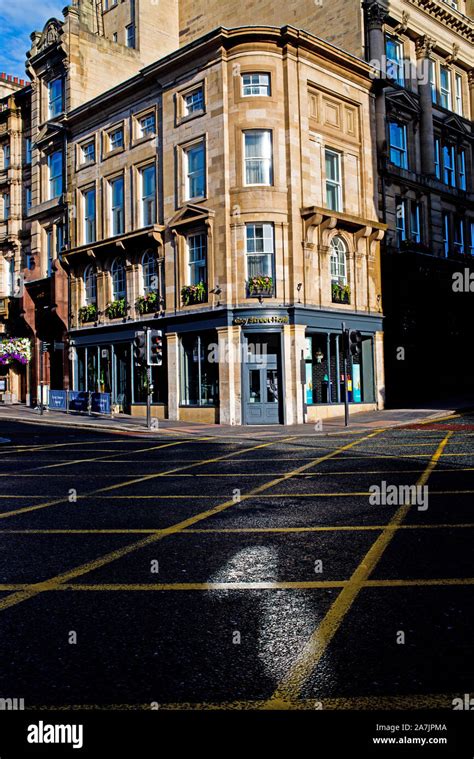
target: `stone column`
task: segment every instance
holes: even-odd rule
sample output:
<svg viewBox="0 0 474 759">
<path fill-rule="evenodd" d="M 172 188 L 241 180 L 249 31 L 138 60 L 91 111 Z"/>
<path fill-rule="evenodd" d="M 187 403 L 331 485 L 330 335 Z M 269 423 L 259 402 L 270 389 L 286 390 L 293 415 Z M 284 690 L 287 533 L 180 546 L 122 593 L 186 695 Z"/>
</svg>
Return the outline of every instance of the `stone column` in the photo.
<svg viewBox="0 0 474 759">
<path fill-rule="evenodd" d="M 418 79 L 418 90 L 420 98 L 421 113 L 420 122 L 420 132 L 419 132 L 421 155 L 421 168 L 423 174 L 434 176 L 435 172 L 434 157 L 434 141 L 433 118 L 431 86 L 429 79 L 429 57 L 432 49 L 436 41 L 426 35 L 416 40 L 417 71 Z"/>
<path fill-rule="evenodd" d="M 385 404 L 385 399 L 386 395 L 385 388 L 384 359 L 384 337 L 383 332 L 380 331 L 375 333 L 374 342 L 374 371 L 376 385 L 375 390 L 375 396 L 378 410 L 384 409 Z"/>
<path fill-rule="evenodd" d="M 305 337 L 306 329 L 305 325 L 284 325 L 283 330 L 283 353 L 282 357 L 284 381 L 282 396 L 285 414 L 284 421 L 286 425 L 300 424 L 304 423 L 303 404 L 303 386 L 301 380 L 301 357 L 305 352 Z"/>
<path fill-rule="evenodd" d="M 179 382 L 180 378 L 179 363 L 179 339 L 177 333 L 169 333 L 166 335 L 167 341 L 168 397 L 168 419 L 175 421 L 179 420 L 179 407 L 180 391 Z"/>
<path fill-rule="evenodd" d="M 474 116 L 474 68 L 469 70 L 468 75 L 469 98 L 470 108 L 470 115 L 471 120 Z"/>
<path fill-rule="evenodd" d="M 239 326 L 217 328 L 218 338 L 219 370 L 219 424 L 239 425 L 242 423 L 241 412 L 241 367 L 242 353 L 240 344 L 241 330 Z"/>
<path fill-rule="evenodd" d="M 366 20 L 369 36 L 369 55 L 370 63 L 376 70 L 380 72 L 380 77 L 385 77 L 385 41 L 384 37 L 383 26 L 386 16 L 386 12 L 377 2 L 373 2 L 366 6 Z M 375 112 L 377 147 L 380 154 L 386 149 L 386 119 L 385 98 L 383 88 L 379 87 L 376 91 Z"/>
</svg>

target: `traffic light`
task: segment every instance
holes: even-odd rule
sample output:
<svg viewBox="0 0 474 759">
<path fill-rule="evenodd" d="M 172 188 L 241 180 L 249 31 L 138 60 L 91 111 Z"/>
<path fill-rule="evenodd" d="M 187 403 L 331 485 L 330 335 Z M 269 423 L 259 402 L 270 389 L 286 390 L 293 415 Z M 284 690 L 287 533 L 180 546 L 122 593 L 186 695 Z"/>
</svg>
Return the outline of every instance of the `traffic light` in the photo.
<svg viewBox="0 0 474 759">
<path fill-rule="evenodd" d="M 144 332 L 140 332 L 135 335 L 134 342 L 134 359 L 136 365 L 145 365 L 147 357 L 146 344 L 146 338 Z"/>
<path fill-rule="evenodd" d="M 361 345 L 363 340 L 361 332 L 357 330 L 352 330 L 349 337 L 350 341 L 350 351 L 353 357 L 357 357 L 361 355 L 362 351 Z"/>
<path fill-rule="evenodd" d="M 163 362 L 163 332 L 160 330 L 155 330 L 151 329 L 148 333 L 148 352 L 147 362 L 149 366 L 161 366 Z"/>
</svg>

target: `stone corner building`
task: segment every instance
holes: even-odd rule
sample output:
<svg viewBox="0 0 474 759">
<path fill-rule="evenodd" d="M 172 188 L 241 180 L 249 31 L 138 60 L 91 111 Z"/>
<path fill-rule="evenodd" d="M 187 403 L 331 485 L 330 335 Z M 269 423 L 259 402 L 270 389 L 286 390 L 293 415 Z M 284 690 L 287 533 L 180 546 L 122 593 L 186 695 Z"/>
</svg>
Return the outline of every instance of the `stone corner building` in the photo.
<svg viewBox="0 0 474 759">
<path fill-rule="evenodd" d="M 362 352 L 348 368 L 349 400 L 364 409 L 383 405 L 382 313 L 379 250 L 385 227 L 376 218 L 373 85 L 368 64 L 294 27 L 251 27 L 210 31 L 143 69 L 136 75 L 68 112 L 68 184 L 71 197 L 70 246 L 63 256 L 70 278 L 70 341 L 73 348 L 73 387 L 82 390 L 100 390 L 112 393 L 114 403 L 127 412 L 144 414 L 146 397 L 145 374 L 133 360 L 133 336 L 146 325 L 163 330 L 166 345 L 163 366 L 154 370 L 154 413 L 173 419 L 227 423 L 291 423 L 320 419 L 340 411 L 344 389 L 340 322 L 363 333 Z"/>
<path fill-rule="evenodd" d="M 295 0 L 279 3 L 255 0 L 248 11 L 229 0 L 124 0 L 79 0 L 64 10 L 64 21 L 50 19 L 41 33 L 34 33 L 26 67 L 32 83 L 14 96 L 25 100 L 20 121 L 23 157 L 18 167 L 16 254 L 25 282 L 19 318 L 36 343 L 35 359 L 25 380 L 31 402 L 37 397 L 41 339 L 48 342 L 43 374 L 48 387 L 110 392 L 114 404 L 127 413 L 145 414 L 145 376 L 133 359 L 133 338 L 145 325 L 164 331 L 164 365 L 154 370 L 154 414 L 171 418 L 235 424 L 313 421 L 338 412 L 345 396 L 340 323 L 362 332 L 361 355 L 351 359 L 347 374 L 350 402 L 359 408 L 382 407 L 385 395 L 380 249 L 383 255 L 390 338 L 388 366 L 395 383 L 416 365 L 416 345 L 405 327 L 435 309 L 417 296 L 420 278 L 434 270 L 445 288 L 455 251 L 464 256 L 472 244 L 471 72 L 468 46 L 472 40 L 471 10 L 464 0 L 394 0 L 390 3 Z M 429 56 L 429 89 L 405 66 Z M 409 360 L 395 364 L 394 350 L 405 345 Z M 373 59 L 390 64 L 374 79 Z"/>
</svg>

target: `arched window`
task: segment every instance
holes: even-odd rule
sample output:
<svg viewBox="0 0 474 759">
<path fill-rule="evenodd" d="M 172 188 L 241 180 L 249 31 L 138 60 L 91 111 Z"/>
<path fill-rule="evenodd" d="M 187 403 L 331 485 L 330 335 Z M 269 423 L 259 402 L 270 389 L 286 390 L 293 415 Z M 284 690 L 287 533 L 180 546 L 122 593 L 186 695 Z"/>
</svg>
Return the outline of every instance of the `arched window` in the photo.
<svg viewBox="0 0 474 759">
<path fill-rule="evenodd" d="M 88 265 L 85 270 L 83 275 L 85 294 L 85 305 L 87 306 L 96 304 L 97 296 L 97 286 L 96 271 L 92 265 Z"/>
<path fill-rule="evenodd" d="M 331 279 L 333 283 L 343 286 L 347 284 L 347 246 L 344 240 L 339 236 L 337 236 L 332 239 L 330 246 L 330 259 Z"/>
<path fill-rule="evenodd" d="M 149 293 L 158 290 L 158 279 L 156 258 L 151 251 L 146 251 L 142 257 L 142 272 L 144 293 Z"/>
<path fill-rule="evenodd" d="M 111 267 L 112 287 L 112 294 L 113 300 L 118 300 L 126 297 L 126 274 L 124 264 L 120 258 L 116 258 L 113 262 Z"/>
</svg>

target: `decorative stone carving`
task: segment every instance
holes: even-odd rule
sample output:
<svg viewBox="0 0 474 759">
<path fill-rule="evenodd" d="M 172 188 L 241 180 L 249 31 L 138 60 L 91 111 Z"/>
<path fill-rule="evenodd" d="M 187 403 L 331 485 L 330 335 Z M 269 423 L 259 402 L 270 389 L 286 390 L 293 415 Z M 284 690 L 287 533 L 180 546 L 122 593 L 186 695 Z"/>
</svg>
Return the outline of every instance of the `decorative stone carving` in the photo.
<svg viewBox="0 0 474 759">
<path fill-rule="evenodd" d="M 366 8 L 367 20 L 369 30 L 376 29 L 381 29 L 386 19 L 387 14 L 384 8 L 377 2 L 373 2 L 369 3 L 366 3 L 365 8 Z"/>
<path fill-rule="evenodd" d="M 428 58 L 430 55 L 436 42 L 435 39 L 427 35 L 424 35 L 417 38 L 415 42 L 416 54 L 417 59 L 421 59 Z"/>
</svg>

